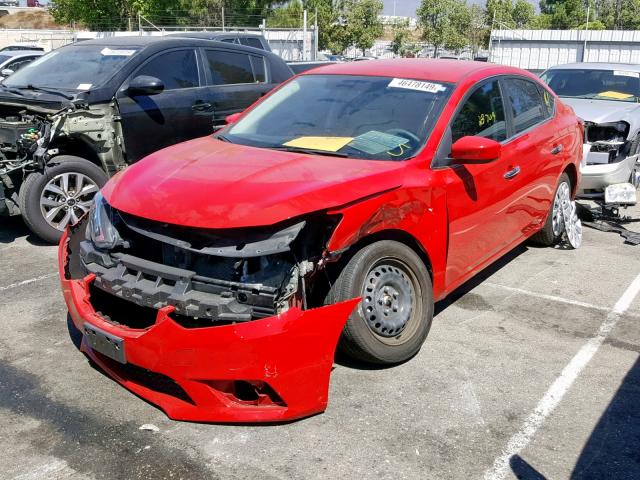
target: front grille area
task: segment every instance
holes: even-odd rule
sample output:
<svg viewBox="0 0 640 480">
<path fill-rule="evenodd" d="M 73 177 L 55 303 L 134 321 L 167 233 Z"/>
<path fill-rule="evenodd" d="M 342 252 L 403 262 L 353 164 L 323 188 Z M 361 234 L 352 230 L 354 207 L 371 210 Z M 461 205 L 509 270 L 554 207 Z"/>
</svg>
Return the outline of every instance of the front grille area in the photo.
<svg viewBox="0 0 640 480">
<path fill-rule="evenodd" d="M 92 288 L 97 291 L 95 309 L 114 322 L 136 328 L 146 328 L 154 323 L 157 310 L 168 305 L 175 306 L 175 314 L 171 316 L 186 327 L 210 326 L 213 322 L 241 322 L 275 315 L 279 289 L 261 284 L 246 284 L 201 276 L 190 270 L 179 269 L 120 253 L 108 254 L 96 251 L 91 242 L 83 241 L 80 246 L 80 255 L 87 271 L 96 275 Z"/>
</svg>

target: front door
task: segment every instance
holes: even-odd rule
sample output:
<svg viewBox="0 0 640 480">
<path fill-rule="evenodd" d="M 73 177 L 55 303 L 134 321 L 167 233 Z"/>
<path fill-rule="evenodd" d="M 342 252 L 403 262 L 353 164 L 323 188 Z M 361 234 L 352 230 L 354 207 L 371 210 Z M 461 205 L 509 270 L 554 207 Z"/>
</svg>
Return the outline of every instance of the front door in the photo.
<svg viewBox="0 0 640 480">
<path fill-rule="evenodd" d="M 471 271 L 483 264 L 506 246 L 513 242 L 520 227 L 514 214 L 512 202 L 518 187 L 513 181 L 518 163 L 513 149 L 505 148 L 498 159 L 488 163 L 478 164 L 452 165 L 445 171 L 449 225 L 449 243 L 446 274 L 446 286 L 458 285 L 470 275 Z M 464 136 L 480 136 L 503 142 L 507 139 L 509 130 L 499 80 L 495 78 L 477 87 L 465 101 L 451 124 L 452 143 Z"/>
<path fill-rule="evenodd" d="M 146 75 L 158 78 L 163 81 L 165 88 L 160 94 L 130 97 L 126 92 L 127 81 L 117 96 L 121 117 L 127 158 L 128 162 L 134 162 L 157 150 L 186 140 L 204 136 L 213 132 L 212 121 L 212 106 L 206 102 L 206 88 L 199 70 L 195 48 L 186 48 L 161 53 L 153 57 L 139 68 L 130 78 Z"/>
</svg>

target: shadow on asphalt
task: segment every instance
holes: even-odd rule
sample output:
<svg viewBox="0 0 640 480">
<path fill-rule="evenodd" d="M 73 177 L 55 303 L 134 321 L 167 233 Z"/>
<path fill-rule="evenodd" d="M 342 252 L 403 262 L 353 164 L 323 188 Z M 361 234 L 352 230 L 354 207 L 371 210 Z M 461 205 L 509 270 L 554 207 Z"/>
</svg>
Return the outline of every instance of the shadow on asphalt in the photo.
<svg viewBox="0 0 640 480">
<path fill-rule="evenodd" d="M 434 319 L 447 308 L 456 302 L 481 284 L 490 277 L 528 250 L 527 244 L 522 244 L 509 252 L 492 264 L 477 274 L 472 278 L 441 301 L 436 303 L 434 307 Z M 344 367 L 361 370 L 381 370 L 395 367 L 399 364 L 377 365 L 359 361 L 352 358 L 337 350 L 334 362 Z M 400 363 L 405 363 L 411 360 L 410 358 Z"/>
<path fill-rule="evenodd" d="M 629 371 L 585 444 L 570 476 L 571 480 L 619 479 L 634 480 L 640 478 L 640 400 L 640 356 Z M 517 454 L 510 458 L 510 466 L 514 475 L 520 480 L 543 480 L 547 478 Z"/>
<path fill-rule="evenodd" d="M 13 242 L 17 239 L 25 236 L 28 243 L 37 246 L 45 246 L 50 245 L 41 240 L 33 234 L 30 231 L 24 223 L 21 217 L 17 216 L 12 217 L 0 217 L 0 244 L 8 244 Z"/>
</svg>

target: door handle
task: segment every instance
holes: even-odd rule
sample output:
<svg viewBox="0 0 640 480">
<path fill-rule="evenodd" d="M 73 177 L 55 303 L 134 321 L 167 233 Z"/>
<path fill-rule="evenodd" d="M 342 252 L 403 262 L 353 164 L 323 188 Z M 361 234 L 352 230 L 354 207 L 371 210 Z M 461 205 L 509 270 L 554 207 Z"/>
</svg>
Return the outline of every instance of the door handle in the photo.
<svg viewBox="0 0 640 480">
<path fill-rule="evenodd" d="M 555 155 L 559 154 L 562 150 L 563 149 L 562 145 L 557 145 L 551 150 L 551 154 Z"/>
<path fill-rule="evenodd" d="M 203 112 L 211 110 L 212 106 L 212 104 L 211 103 L 203 102 L 196 102 L 191 107 L 193 111 L 199 112 Z"/>
<path fill-rule="evenodd" d="M 507 179 L 511 179 L 518 175 L 519 174 L 521 170 L 519 166 L 517 166 L 515 167 L 504 174 L 504 178 Z"/>
</svg>

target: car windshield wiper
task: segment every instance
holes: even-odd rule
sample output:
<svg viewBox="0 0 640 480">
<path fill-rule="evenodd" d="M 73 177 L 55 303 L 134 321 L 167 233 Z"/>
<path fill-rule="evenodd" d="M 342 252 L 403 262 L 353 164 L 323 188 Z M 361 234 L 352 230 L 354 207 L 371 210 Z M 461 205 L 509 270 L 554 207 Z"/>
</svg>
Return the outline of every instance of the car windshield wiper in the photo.
<svg viewBox="0 0 640 480">
<path fill-rule="evenodd" d="M 19 88 L 28 90 L 37 91 L 59 96 L 64 98 L 68 100 L 72 100 L 74 97 L 59 91 L 54 90 L 42 87 L 36 86 L 32 84 L 28 84 L 28 85 Z"/>
<path fill-rule="evenodd" d="M 20 91 L 17 89 L 12 88 L 2 84 L 0 84 L 0 86 L 2 89 L 4 91 L 15 94 L 20 96 L 24 96 L 24 94 Z"/>
<path fill-rule="evenodd" d="M 233 143 L 229 138 L 221 134 L 218 134 L 213 137 L 221 141 L 229 143 Z"/>
<path fill-rule="evenodd" d="M 268 149 L 280 150 L 299 153 L 318 155 L 331 156 L 336 157 L 349 158 L 349 154 L 331 151 L 327 151 L 318 149 L 281 145 L 279 146 L 275 146 L 263 147 Z"/>
</svg>

